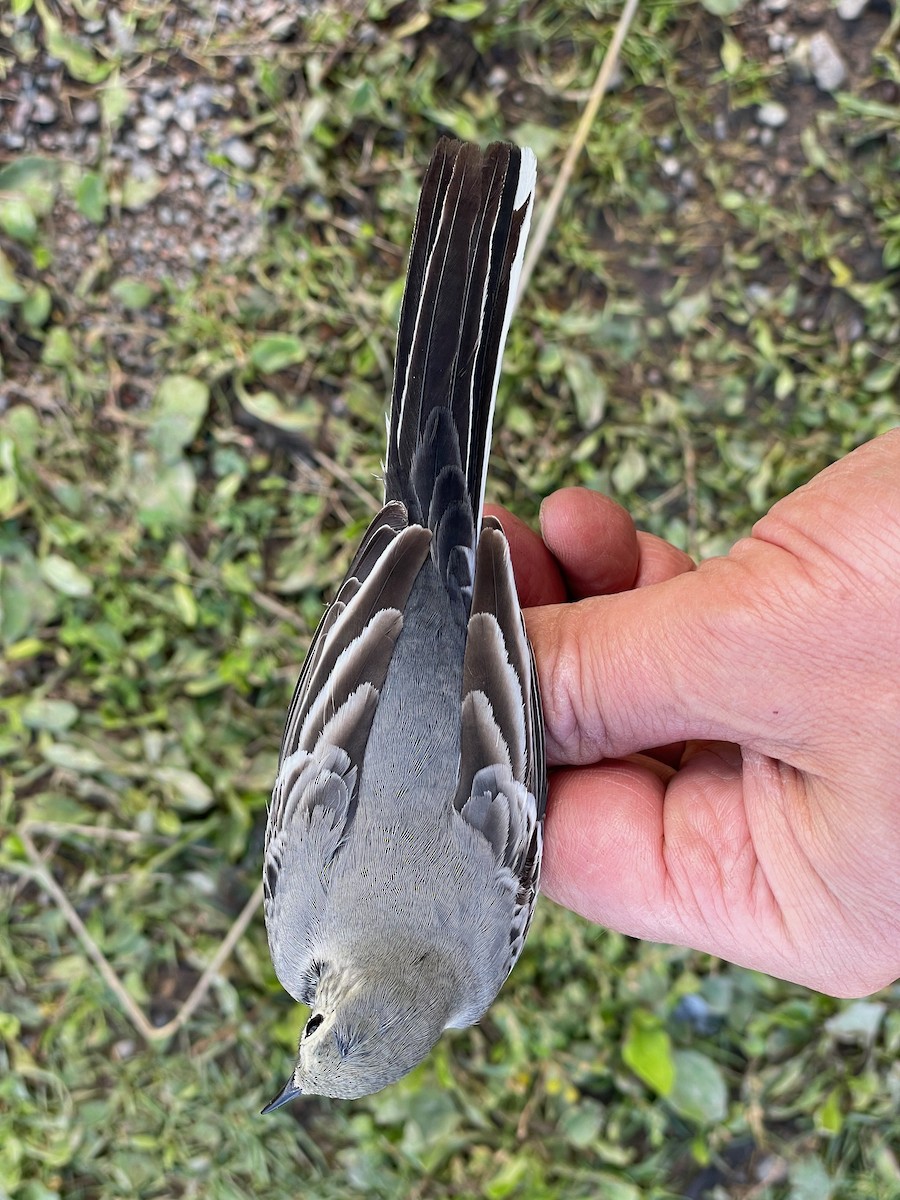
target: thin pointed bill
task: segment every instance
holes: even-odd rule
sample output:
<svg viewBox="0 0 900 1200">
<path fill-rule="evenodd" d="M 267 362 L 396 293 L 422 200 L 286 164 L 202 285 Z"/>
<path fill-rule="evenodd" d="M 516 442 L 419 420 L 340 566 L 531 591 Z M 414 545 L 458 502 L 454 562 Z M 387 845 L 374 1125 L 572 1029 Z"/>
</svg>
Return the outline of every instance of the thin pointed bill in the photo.
<svg viewBox="0 0 900 1200">
<path fill-rule="evenodd" d="M 274 1098 L 261 1111 L 261 1115 L 267 1114 L 275 1110 L 288 1103 L 301 1094 L 301 1089 L 295 1086 L 292 1077 Z"/>
</svg>

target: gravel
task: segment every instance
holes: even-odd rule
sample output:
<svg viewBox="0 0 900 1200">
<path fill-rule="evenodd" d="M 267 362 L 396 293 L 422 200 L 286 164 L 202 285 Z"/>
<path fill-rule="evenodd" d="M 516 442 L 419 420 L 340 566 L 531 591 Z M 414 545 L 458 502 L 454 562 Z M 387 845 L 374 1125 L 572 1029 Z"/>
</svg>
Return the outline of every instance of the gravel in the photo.
<svg viewBox="0 0 900 1200">
<path fill-rule="evenodd" d="M 121 73 L 94 84 L 72 80 L 64 63 L 46 55 L 38 10 L 3 19 L 17 41 L 36 47 L 32 56 L 5 57 L 0 43 L 0 65 L 5 73 L 0 98 L 0 166 L 7 158 L 30 154 L 66 164 L 72 184 L 57 189 L 51 245 L 54 286 L 65 292 L 97 272 L 184 285 L 196 276 L 198 264 L 227 267 L 233 260 L 253 257 L 265 227 L 259 195 L 248 176 L 259 162 L 253 141 L 234 132 L 249 116 L 244 95 L 233 81 L 204 76 L 200 62 L 175 57 L 150 61 L 135 72 L 128 64 L 140 51 L 133 31 L 112 5 L 100 5 L 77 26 L 77 34 L 102 71 L 104 61 L 120 61 Z M 104 180 L 110 201 L 99 224 L 80 212 L 76 173 L 94 170 Z M 287 0 L 227 0 L 232 18 L 258 28 L 259 12 L 265 9 L 271 22 L 284 15 L 296 20 L 298 5 Z M 183 44 L 204 44 L 211 34 L 209 13 L 186 6 L 172 6 L 172 16 Z"/>
<path fill-rule="evenodd" d="M 760 105 L 757 111 L 757 123 L 772 129 L 779 128 L 787 122 L 789 115 L 788 109 L 784 104 L 772 101 Z"/>
<path fill-rule="evenodd" d="M 113 5 L 88 5 L 89 14 L 71 29 L 91 50 L 99 66 L 116 60 L 120 71 L 95 84 L 71 81 L 64 64 L 45 53 L 38 9 L 4 19 L 22 44 L 35 48 L 32 56 L 0 57 L 5 72 L 0 97 L 0 162 L 22 155 L 39 155 L 67 165 L 68 178 L 88 169 L 103 177 L 111 200 L 102 223 L 94 224 L 79 211 L 75 186 L 60 187 L 54 213 L 53 274 L 63 288 L 76 287 L 93 272 L 184 284 L 196 277 L 200 262 L 215 268 L 252 256 L 264 235 L 265 217 L 254 177 L 262 154 L 250 126 L 256 110 L 246 101 L 256 59 L 267 54 L 264 36 L 231 60 L 231 80 L 205 73 L 202 56 L 190 61 L 177 55 L 143 61 L 138 36 Z M 764 20 L 760 32 L 774 61 L 789 62 L 793 76 L 829 95 L 870 69 L 859 53 L 860 33 L 879 6 L 858 0 L 824 0 L 802 5 L 786 0 L 757 0 L 755 7 Z M 214 10 L 186 5 L 165 6 L 181 44 L 202 46 L 224 22 L 275 39 L 291 36 L 316 7 L 314 0 L 219 0 Z M 810 100 L 800 101 L 800 90 L 788 87 L 760 105 L 743 135 L 764 148 L 790 140 L 776 132 L 790 123 L 791 133 L 801 132 Z M 674 183 L 681 198 L 696 192 L 697 180 L 681 161 L 671 137 L 659 140 L 661 175 Z M 713 136 L 725 143 L 739 124 L 716 112 Z M 498 88 L 508 83 L 508 68 L 495 63 L 490 77 Z M 127 182 L 131 203 L 123 208 L 116 202 Z M 753 188 L 763 188 L 763 179 L 748 181 Z"/>
<path fill-rule="evenodd" d="M 819 89 L 825 92 L 833 92 L 839 89 L 847 78 L 847 70 L 845 64 L 832 39 L 826 31 L 820 30 L 811 36 L 808 43 L 809 63 L 813 79 Z"/>
<path fill-rule="evenodd" d="M 232 164 L 242 170 L 250 171 L 255 167 L 257 160 L 256 150 L 247 142 L 237 137 L 232 137 L 223 142 L 220 150 Z"/>
<path fill-rule="evenodd" d="M 849 21 L 853 21 L 859 19 L 867 6 L 869 0 L 838 0 L 836 7 L 837 14 L 842 20 Z"/>
</svg>

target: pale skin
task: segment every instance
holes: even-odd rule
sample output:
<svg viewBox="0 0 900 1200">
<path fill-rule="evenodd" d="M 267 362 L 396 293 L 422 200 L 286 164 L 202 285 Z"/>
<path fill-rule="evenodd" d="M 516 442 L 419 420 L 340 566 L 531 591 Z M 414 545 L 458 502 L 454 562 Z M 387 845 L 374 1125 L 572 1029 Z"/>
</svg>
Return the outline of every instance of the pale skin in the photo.
<svg viewBox="0 0 900 1200">
<path fill-rule="evenodd" d="M 773 507 L 728 554 L 695 566 L 685 554 L 650 534 L 637 532 L 628 514 L 611 500 L 583 489 L 566 489 L 549 496 L 541 510 L 541 536 L 498 509 L 511 543 L 517 582 L 540 674 L 551 774 L 543 879 L 545 894 L 592 920 L 640 938 L 689 946 L 838 997 L 863 996 L 887 985 L 900 975 L 900 429 L 862 446 Z"/>
</svg>

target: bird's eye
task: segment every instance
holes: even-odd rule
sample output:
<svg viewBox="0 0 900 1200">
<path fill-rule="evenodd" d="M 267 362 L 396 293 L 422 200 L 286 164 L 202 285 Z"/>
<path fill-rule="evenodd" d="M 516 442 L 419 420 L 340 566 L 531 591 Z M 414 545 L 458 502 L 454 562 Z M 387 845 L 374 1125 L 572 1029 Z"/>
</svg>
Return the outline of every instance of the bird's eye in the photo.
<svg viewBox="0 0 900 1200">
<path fill-rule="evenodd" d="M 304 1031 L 304 1037 L 309 1037 L 322 1023 L 324 1019 L 323 1014 L 314 1014 L 309 1020 Z"/>
</svg>

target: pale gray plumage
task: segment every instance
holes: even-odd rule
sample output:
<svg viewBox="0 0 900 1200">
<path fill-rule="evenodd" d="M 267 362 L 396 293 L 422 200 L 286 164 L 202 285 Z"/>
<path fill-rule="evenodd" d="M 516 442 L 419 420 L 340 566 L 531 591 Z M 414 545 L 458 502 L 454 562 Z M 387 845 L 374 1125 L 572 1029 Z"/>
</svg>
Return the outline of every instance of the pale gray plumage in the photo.
<svg viewBox="0 0 900 1200">
<path fill-rule="evenodd" d="M 385 500 L 314 637 L 290 707 L 267 827 L 264 873 L 266 926 L 275 970 L 287 992 L 312 1008 L 290 1081 L 266 1111 L 305 1091 L 350 1099 L 374 1092 L 399 1078 L 424 1058 L 445 1028 L 471 1025 L 486 1011 L 522 950 L 538 886 L 546 777 L 539 695 L 504 534 L 496 521 L 481 516 L 496 386 L 527 235 L 535 176 L 534 155 L 503 143 L 480 149 L 444 138 L 437 146 L 423 182 L 400 321 L 385 473 Z"/>
</svg>

